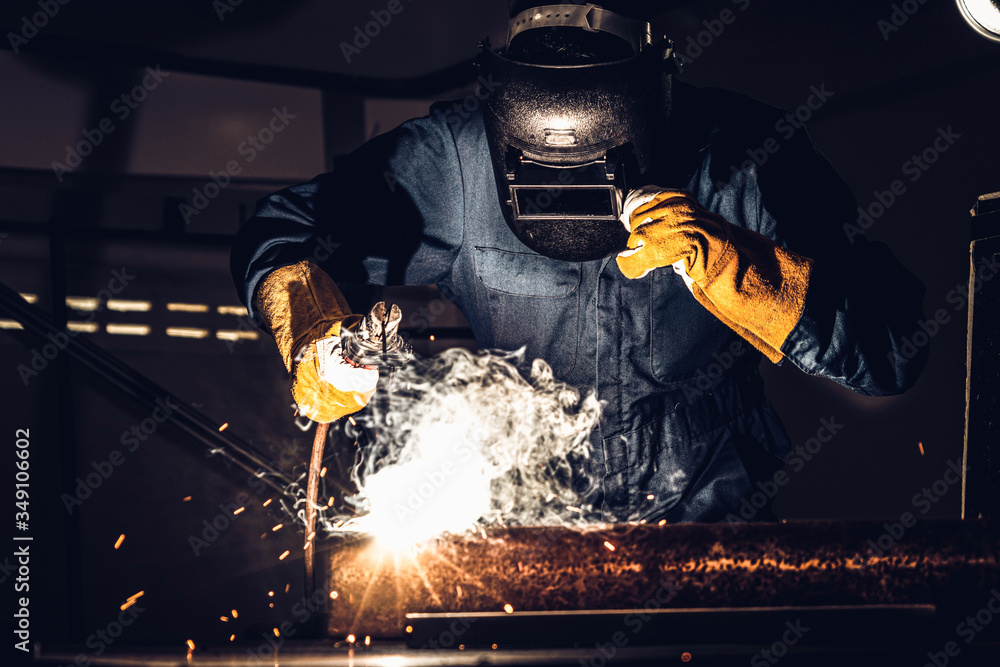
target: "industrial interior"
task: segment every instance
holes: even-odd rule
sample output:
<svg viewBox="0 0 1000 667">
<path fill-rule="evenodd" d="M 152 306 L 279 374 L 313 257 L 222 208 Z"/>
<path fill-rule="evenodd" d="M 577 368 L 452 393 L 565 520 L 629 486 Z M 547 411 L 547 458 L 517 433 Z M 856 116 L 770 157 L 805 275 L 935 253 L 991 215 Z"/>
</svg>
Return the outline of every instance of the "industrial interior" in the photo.
<svg viewBox="0 0 1000 667">
<path fill-rule="evenodd" d="M 0 80 L 0 344 L 10 530 L 0 562 L 10 660 L 47 665 L 672 665 L 1000 665 L 1000 405 L 997 401 L 1000 207 L 996 121 L 1000 112 L 1000 6 L 988 0 L 816 3 L 692 0 L 531 3 L 485 0 L 254 1 L 16 0 L 1 8 Z M 746 307 L 713 297 L 690 263 L 669 259 L 630 274 L 622 256 L 659 243 L 647 223 L 627 222 L 639 176 L 647 175 L 639 107 L 659 90 L 634 67 L 652 50 L 664 56 L 651 67 L 711 100 L 719 88 L 787 112 L 710 173 L 749 189 L 810 140 L 854 196 L 835 244 L 851 254 L 808 275 L 862 290 L 814 319 L 846 333 L 810 362 L 818 368 L 875 329 L 913 301 L 923 312 L 893 329 L 888 348 L 864 341 L 851 372 L 913 372 L 904 390 L 852 387 L 794 357 L 783 331 L 772 356 L 766 333 L 781 327 L 784 301 Z M 772 458 L 760 476 L 736 444 L 748 488 L 708 486 L 723 509 L 712 515 L 677 509 L 694 498 L 664 499 L 684 473 L 651 465 L 649 487 L 625 481 L 630 511 L 609 514 L 612 492 L 578 471 L 615 463 L 613 444 L 590 447 L 615 418 L 614 397 L 657 386 L 682 403 L 725 399 L 717 383 L 737 372 L 763 377 L 764 422 L 787 435 L 787 451 L 750 426 Z M 670 279 L 686 302 L 683 318 L 642 310 L 598 321 L 593 350 L 581 332 L 574 364 L 563 344 L 539 364 L 501 342 L 530 338 L 558 319 L 553 310 L 596 265 L 617 274 L 614 290 L 570 297 L 582 313 L 603 312 L 605 294 Z M 267 303 L 282 268 L 262 278 L 248 311 L 241 274 L 294 265 L 300 258 L 330 273 L 355 318 L 306 340 Z M 636 36 L 635 57 L 623 66 L 526 67 L 502 49 L 521 31 Z M 592 172 L 564 170 L 566 189 L 530 175 L 547 169 L 539 155 L 567 156 L 591 129 L 536 123 L 549 154 L 515 135 L 548 91 L 558 90 L 565 115 L 597 127 L 601 183 L 574 190 Z M 443 128 L 486 136 L 474 160 L 427 144 L 412 165 L 397 157 L 383 174 L 358 157 L 379 152 L 400 124 L 432 113 Z M 793 165 L 786 187 L 800 234 L 767 247 L 773 260 L 841 208 L 838 193 Z M 466 198 L 440 225 L 468 216 L 450 259 L 479 278 L 421 281 L 450 247 L 452 226 L 403 238 L 400 215 Z M 364 402 L 321 419 L 302 396 L 307 350 L 317 350 L 321 404 L 336 371 L 372 381 Z M 708 184 L 690 214 L 740 253 L 742 234 L 729 211 L 764 211 L 771 199 L 728 210 Z M 596 192 L 613 210 L 543 239 L 545 226 Z M 312 232 L 309 253 L 283 260 L 300 228 L 283 225 L 313 212 L 345 238 Z M 271 195 L 333 173 L 334 202 Z M 470 201 L 496 211 L 505 242 L 474 236 Z M 687 339 L 699 353 L 660 352 L 633 330 L 651 328 Z M 523 211 L 551 194 L 566 207 L 532 218 Z M 863 263 L 864 239 L 883 244 L 890 260 Z M 631 466 L 643 465 L 644 439 L 621 444 Z M 469 437 L 483 439 L 475 471 L 464 468 Z M 907 292 L 887 278 L 896 263 L 915 278 Z M 592 369 L 601 377 L 597 399 L 575 380 Z M 814 288 L 788 325 L 812 318 Z M 662 435 L 662 451 L 706 445 Z M 589 116 L 592 100 L 611 99 L 609 117 Z M 601 130 L 635 131 L 613 149 Z M 404 276 L 393 260 L 420 245 Z M 305 283 L 313 297 L 326 289 L 326 274 Z M 631 376 L 616 354 L 652 371 Z M 429 467 L 405 479 L 402 471 L 420 457 Z M 737 269 L 736 289 L 759 274 Z M 503 320 L 508 337 L 481 333 Z M 682 383 L 668 373 L 690 361 Z M 781 275 L 787 286 L 809 269 Z"/>
</svg>

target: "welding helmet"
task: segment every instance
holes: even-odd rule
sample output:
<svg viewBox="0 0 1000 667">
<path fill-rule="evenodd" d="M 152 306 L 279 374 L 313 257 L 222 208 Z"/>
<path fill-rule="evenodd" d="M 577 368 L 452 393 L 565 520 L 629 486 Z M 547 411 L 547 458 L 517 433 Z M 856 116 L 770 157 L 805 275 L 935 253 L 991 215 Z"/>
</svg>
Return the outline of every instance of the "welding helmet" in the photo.
<svg viewBox="0 0 1000 667">
<path fill-rule="evenodd" d="M 650 24 L 589 4 L 536 5 L 513 13 L 508 26 L 507 50 L 494 50 L 486 40 L 476 62 L 493 89 L 483 105 L 484 121 L 501 207 L 512 233 L 530 249 L 549 258 L 577 262 L 605 258 L 625 249 L 628 233 L 620 220 L 623 198 L 630 190 L 655 181 L 656 161 L 666 128 L 670 104 L 670 78 L 674 71 L 672 45 L 667 39 L 653 45 Z M 545 30 L 572 36 L 599 33 L 614 36 L 615 46 L 631 46 L 613 60 L 592 59 L 584 63 L 552 64 L 543 58 L 512 56 L 510 46 L 518 35 L 531 31 L 534 37 L 547 38 Z"/>
</svg>

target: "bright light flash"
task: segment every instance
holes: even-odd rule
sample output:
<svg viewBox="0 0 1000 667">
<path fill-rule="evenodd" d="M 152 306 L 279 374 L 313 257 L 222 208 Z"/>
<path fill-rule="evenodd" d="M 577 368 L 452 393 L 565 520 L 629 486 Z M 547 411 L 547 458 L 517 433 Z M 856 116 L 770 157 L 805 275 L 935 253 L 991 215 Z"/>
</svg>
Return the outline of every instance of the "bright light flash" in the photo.
<svg viewBox="0 0 1000 667">
<path fill-rule="evenodd" d="M 444 532 L 460 533 L 465 531 L 491 509 L 491 467 L 481 454 L 482 448 L 466 442 L 462 434 L 470 429 L 438 424 L 418 431 L 420 439 L 413 443 L 413 453 L 408 460 L 386 467 L 367 478 L 359 495 L 367 500 L 368 513 L 357 520 L 356 527 L 371 533 L 384 547 L 397 548 L 428 540 Z"/>
</svg>

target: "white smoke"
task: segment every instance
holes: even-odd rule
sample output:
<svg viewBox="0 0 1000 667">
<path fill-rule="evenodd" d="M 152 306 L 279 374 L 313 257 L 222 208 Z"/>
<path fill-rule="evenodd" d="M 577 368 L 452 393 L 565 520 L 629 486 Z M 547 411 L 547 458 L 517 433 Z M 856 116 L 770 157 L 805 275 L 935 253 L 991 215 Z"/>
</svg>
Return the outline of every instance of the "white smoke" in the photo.
<svg viewBox="0 0 1000 667">
<path fill-rule="evenodd" d="M 409 544 L 447 532 L 460 532 L 485 525 L 562 525 L 581 516 L 579 506 L 592 484 L 585 471 L 590 452 L 589 434 L 599 419 L 600 405 L 593 393 L 582 398 L 578 390 L 556 380 L 549 365 L 540 359 L 533 362 L 526 378 L 518 368 L 524 366 L 523 353 L 473 353 L 456 347 L 428 359 L 418 359 L 396 373 L 389 392 L 373 399 L 365 425 L 372 440 L 360 450 L 351 478 L 359 492 L 349 500 L 357 515 L 322 516 L 321 525 L 329 531 L 368 532 L 387 542 Z"/>
</svg>

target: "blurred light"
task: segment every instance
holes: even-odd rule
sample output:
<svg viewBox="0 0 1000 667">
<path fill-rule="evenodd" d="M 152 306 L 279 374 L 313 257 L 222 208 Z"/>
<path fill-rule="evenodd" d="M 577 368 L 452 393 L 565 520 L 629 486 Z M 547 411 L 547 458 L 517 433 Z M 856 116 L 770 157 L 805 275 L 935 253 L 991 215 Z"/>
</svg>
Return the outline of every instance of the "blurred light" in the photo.
<svg viewBox="0 0 1000 667">
<path fill-rule="evenodd" d="M 114 544 L 114 549 L 119 549 L 123 542 L 125 538 L 125 534 L 121 534 Z"/>
<path fill-rule="evenodd" d="M 993 41 L 1000 42 L 1000 7 L 991 0 L 957 0 L 958 7 L 964 19 L 972 28 L 982 36 Z"/>
<path fill-rule="evenodd" d="M 254 331 L 228 330 L 218 330 L 216 333 L 216 337 L 221 340 L 235 341 L 238 340 L 257 340 L 258 336 L 258 333 Z"/>
<path fill-rule="evenodd" d="M 121 312 L 148 312 L 151 308 L 151 303 L 147 301 L 142 301 L 111 299 L 107 301 L 107 308 L 112 311 Z"/>
<path fill-rule="evenodd" d="M 92 311 L 97 310 L 100 301 L 95 297 L 66 297 L 65 302 L 66 306 L 78 311 Z"/>
<path fill-rule="evenodd" d="M 14 320 L 0 319 L 0 329 L 23 329 L 23 326 L 18 322 Z"/>
<path fill-rule="evenodd" d="M 71 331 L 79 332 L 94 333 L 99 330 L 99 325 L 94 322 L 68 321 L 67 324 L 67 328 Z"/>
<path fill-rule="evenodd" d="M 37 302 L 38 297 L 34 294 L 26 293 L 20 293 L 20 295 L 25 301 L 29 303 L 33 303 Z"/>
<path fill-rule="evenodd" d="M 106 325 L 106 330 L 108 334 L 117 335 L 144 336 L 149 335 L 151 329 L 149 325 L 131 324 L 116 324 L 110 323 Z"/>
<path fill-rule="evenodd" d="M 242 306 L 220 306 L 216 309 L 218 313 L 223 315 L 246 316 L 248 315 L 247 309 Z"/>
<path fill-rule="evenodd" d="M 180 327 L 167 327 L 166 332 L 167 336 L 172 337 L 186 338 L 201 339 L 209 336 L 209 331 L 205 329 Z"/>
<path fill-rule="evenodd" d="M 209 311 L 209 306 L 205 304 L 172 303 L 171 303 L 167 303 L 167 310 L 173 312 L 191 312 L 204 313 Z"/>
</svg>

